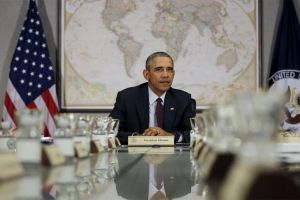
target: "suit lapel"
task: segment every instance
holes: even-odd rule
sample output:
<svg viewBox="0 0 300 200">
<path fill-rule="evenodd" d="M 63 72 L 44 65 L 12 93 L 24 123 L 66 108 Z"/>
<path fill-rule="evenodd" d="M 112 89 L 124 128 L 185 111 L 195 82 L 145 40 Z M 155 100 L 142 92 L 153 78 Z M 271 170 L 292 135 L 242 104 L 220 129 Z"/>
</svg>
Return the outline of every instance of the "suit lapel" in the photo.
<svg viewBox="0 0 300 200">
<path fill-rule="evenodd" d="M 172 129 L 173 122 L 175 118 L 176 110 L 174 97 L 172 97 L 171 88 L 166 94 L 164 105 L 164 126 L 163 126 L 166 131 L 171 131 Z"/>
<path fill-rule="evenodd" d="M 146 85 L 142 85 L 142 86 L 140 89 L 140 94 L 139 92 L 138 97 L 136 100 L 137 110 L 139 117 L 138 119 L 140 120 L 142 132 L 143 131 L 147 128 L 148 128 L 149 124 L 149 99 L 148 88 L 148 84 L 144 84 Z"/>
</svg>

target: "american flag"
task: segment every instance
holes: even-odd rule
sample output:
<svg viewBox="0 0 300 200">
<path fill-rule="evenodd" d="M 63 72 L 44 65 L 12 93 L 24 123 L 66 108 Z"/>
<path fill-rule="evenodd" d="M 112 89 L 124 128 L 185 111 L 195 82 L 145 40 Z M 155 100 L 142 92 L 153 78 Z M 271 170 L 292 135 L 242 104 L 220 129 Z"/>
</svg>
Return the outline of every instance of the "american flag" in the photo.
<svg viewBox="0 0 300 200">
<path fill-rule="evenodd" d="M 16 127 L 16 121 L 14 113 L 17 110 L 26 108 L 40 110 L 45 116 L 45 125 L 44 136 L 52 136 L 55 130 L 55 124 L 53 118 L 59 111 L 58 107 L 56 89 L 54 75 L 54 68 L 51 63 L 44 33 L 35 0 L 30 0 L 28 12 L 20 34 L 16 48 L 11 62 L 9 76 L 7 86 L 7 90 L 5 96 L 3 112 L 3 120 L 12 122 L 13 127 Z"/>
</svg>

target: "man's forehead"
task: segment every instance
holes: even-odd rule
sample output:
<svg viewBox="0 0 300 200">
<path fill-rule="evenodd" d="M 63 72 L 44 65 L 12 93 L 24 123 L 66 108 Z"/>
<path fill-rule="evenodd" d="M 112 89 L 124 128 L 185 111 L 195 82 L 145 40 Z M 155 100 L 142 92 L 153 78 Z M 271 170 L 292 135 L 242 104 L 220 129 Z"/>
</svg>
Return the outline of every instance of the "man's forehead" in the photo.
<svg viewBox="0 0 300 200">
<path fill-rule="evenodd" d="M 171 62 L 171 59 L 169 57 L 163 56 L 158 56 L 154 58 L 153 57 L 153 61 L 155 61 L 162 60 Z"/>
<path fill-rule="evenodd" d="M 167 57 L 157 57 L 153 59 L 151 64 L 154 66 L 160 66 L 165 67 L 163 66 L 169 67 L 173 67 L 173 64 L 171 59 Z"/>
</svg>

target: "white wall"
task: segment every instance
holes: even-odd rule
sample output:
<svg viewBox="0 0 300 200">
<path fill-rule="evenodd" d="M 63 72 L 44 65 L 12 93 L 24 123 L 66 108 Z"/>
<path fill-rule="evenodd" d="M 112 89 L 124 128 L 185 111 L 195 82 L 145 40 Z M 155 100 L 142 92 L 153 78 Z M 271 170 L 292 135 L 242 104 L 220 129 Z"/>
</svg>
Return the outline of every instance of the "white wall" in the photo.
<svg viewBox="0 0 300 200">
<path fill-rule="evenodd" d="M 0 76 L 0 118 L 2 112 L 3 102 L 8 74 L 9 66 L 24 19 L 26 12 L 29 0 L 0 0 Z M 273 36 L 276 32 L 279 19 L 283 0 L 259 0 L 262 6 L 261 25 L 262 29 L 261 30 L 262 35 L 261 40 L 262 41 L 261 48 L 262 56 L 261 63 L 263 82 L 265 82 L 269 69 L 271 50 L 273 46 Z M 58 37 L 58 19 L 59 7 L 58 9 L 59 0 L 37 0 L 40 14 L 46 34 L 49 49 L 53 64 L 56 65 Z M 300 0 L 294 0 L 297 12 L 299 13 Z"/>
</svg>

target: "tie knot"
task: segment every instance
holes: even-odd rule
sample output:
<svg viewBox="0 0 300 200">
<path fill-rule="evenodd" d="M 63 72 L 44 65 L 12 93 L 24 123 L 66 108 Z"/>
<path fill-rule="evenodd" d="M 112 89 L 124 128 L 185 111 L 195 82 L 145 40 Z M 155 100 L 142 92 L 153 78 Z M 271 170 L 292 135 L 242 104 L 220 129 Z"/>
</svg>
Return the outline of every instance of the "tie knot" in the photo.
<svg viewBox="0 0 300 200">
<path fill-rule="evenodd" d="M 156 101 L 158 103 L 162 103 L 162 99 L 161 98 L 157 98 Z"/>
</svg>

